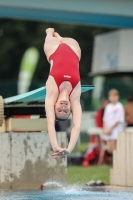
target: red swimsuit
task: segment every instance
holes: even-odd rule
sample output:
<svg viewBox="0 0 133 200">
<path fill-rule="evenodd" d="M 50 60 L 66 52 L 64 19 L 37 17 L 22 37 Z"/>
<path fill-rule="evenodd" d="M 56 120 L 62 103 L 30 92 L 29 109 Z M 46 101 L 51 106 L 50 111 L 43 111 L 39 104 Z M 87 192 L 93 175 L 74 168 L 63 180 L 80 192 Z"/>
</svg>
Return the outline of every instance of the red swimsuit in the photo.
<svg viewBox="0 0 133 200">
<path fill-rule="evenodd" d="M 79 59 L 75 52 L 66 44 L 65 43 L 61 43 L 53 54 L 49 57 L 49 61 L 53 60 L 53 65 L 49 75 L 53 76 L 54 79 L 58 87 L 58 89 L 62 82 L 67 81 L 68 81 L 71 83 L 72 87 L 72 92 L 73 90 L 79 82 L 80 81 L 80 77 L 78 63 L 79 65 Z"/>
</svg>

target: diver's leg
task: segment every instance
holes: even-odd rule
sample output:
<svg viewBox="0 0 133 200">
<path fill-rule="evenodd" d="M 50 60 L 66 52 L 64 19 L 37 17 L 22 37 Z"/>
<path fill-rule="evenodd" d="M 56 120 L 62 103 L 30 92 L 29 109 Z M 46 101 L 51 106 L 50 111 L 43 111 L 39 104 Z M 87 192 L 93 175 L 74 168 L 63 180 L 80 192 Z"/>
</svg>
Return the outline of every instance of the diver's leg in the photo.
<svg viewBox="0 0 133 200">
<path fill-rule="evenodd" d="M 60 36 L 59 33 L 55 32 L 54 33 L 54 37 L 55 37 L 61 42 L 63 39 L 64 38 Z"/>
<path fill-rule="evenodd" d="M 80 58 L 81 54 L 81 52 L 78 42 L 74 39 L 72 38 L 62 37 L 58 34 L 60 33 L 54 32 L 54 36 L 62 43 L 65 43 L 71 47 Z"/>
<path fill-rule="evenodd" d="M 54 29 L 53 28 L 49 28 L 47 29 L 46 30 L 46 36 L 44 44 L 44 51 L 47 57 L 48 60 L 49 58 L 49 56 L 54 53 L 58 46 L 59 46 L 60 42 L 58 38 L 54 37 Z"/>
<path fill-rule="evenodd" d="M 61 43 L 65 43 L 72 48 L 72 50 L 76 53 L 80 60 L 81 55 L 81 51 L 80 47 L 78 43 L 75 39 L 71 38 L 66 38 L 64 37 L 61 41 Z"/>
</svg>

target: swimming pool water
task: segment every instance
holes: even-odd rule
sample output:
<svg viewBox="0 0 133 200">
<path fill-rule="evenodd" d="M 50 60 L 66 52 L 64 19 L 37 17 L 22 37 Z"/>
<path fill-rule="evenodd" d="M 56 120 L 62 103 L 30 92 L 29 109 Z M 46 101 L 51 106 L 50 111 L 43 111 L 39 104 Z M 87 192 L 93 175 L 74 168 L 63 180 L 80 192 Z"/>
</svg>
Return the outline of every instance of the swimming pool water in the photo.
<svg viewBox="0 0 133 200">
<path fill-rule="evenodd" d="M 76 187 L 76 188 L 71 186 L 71 187 L 64 188 L 60 189 L 52 190 L 34 191 L 0 191 L 0 200 L 133 200 L 133 192 L 124 192 L 116 191 L 105 189 L 83 189 Z"/>
</svg>

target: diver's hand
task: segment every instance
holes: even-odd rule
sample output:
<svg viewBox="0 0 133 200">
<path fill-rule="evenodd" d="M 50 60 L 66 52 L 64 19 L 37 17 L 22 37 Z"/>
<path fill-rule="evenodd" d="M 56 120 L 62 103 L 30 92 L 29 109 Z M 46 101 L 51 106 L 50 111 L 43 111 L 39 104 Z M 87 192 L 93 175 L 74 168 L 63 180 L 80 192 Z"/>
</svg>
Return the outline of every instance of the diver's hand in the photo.
<svg viewBox="0 0 133 200">
<path fill-rule="evenodd" d="M 69 153 L 68 149 L 62 148 L 59 147 L 58 150 L 56 150 L 52 155 L 51 153 L 51 157 L 56 159 L 59 158 L 63 158 L 69 154 Z"/>
</svg>

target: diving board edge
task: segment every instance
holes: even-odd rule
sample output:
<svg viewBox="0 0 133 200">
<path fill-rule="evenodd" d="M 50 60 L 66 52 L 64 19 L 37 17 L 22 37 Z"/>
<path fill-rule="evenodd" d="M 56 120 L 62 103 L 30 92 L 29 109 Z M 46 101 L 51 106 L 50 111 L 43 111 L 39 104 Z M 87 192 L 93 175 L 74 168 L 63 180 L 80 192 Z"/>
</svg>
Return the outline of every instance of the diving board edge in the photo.
<svg viewBox="0 0 133 200">
<path fill-rule="evenodd" d="M 24 102 L 22 103 L 27 102 L 44 102 L 44 101 L 46 94 L 46 88 L 45 86 L 40 88 L 39 88 L 29 92 L 22 94 L 7 98 L 4 99 L 4 104 L 6 104 L 18 102 Z M 83 85 L 81 86 L 82 90 L 81 88 L 82 93 L 86 92 L 95 88 L 95 86 L 93 85 Z"/>
</svg>

